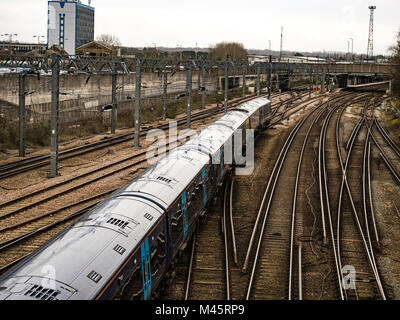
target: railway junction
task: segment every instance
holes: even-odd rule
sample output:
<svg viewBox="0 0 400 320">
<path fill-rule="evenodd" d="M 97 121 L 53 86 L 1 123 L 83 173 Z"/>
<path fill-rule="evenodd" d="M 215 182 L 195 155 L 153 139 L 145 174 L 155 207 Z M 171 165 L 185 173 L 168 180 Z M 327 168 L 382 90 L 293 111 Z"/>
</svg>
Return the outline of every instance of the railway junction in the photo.
<svg viewBox="0 0 400 320">
<path fill-rule="evenodd" d="M 173 231 L 176 225 L 184 234 L 181 240 L 176 240 L 172 231 L 158 232 L 154 248 L 151 235 L 160 225 L 149 228 L 131 251 L 120 245 L 113 248 L 124 260 L 108 276 L 96 268 L 83 276 L 91 285 L 100 284 L 91 298 L 101 298 L 110 291 L 110 299 L 218 300 L 400 300 L 399 265 L 400 213 L 400 149 L 398 116 L 390 107 L 388 70 L 377 65 L 346 65 L 258 63 L 252 66 L 202 61 L 187 62 L 184 73 L 185 83 L 181 88 L 176 87 L 168 96 L 167 85 L 155 95 L 163 102 L 161 117 L 155 121 L 142 122 L 140 116 L 144 112 L 141 77 L 156 70 L 160 82 L 145 85 L 161 88 L 165 78 L 172 82 L 174 76 L 166 61 L 83 59 L 74 61 L 57 57 L 43 59 L 1 56 L 1 64 L 32 70 L 33 75 L 22 73 L 17 77 L 20 88 L 19 113 L 19 153 L 3 156 L 0 165 L 0 297 L 6 299 L 15 294 L 21 298 L 44 299 L 61 299 L 85 292 L 77 285 L 68 284 L 67 292 L 57 287 L 51 291 L 35 281 L 34 266 L 46 265 L 46 250 L 79 227 L 72 226 L 84 222 L 126 186 L 147 176 L 152 170 L 147 153 L 155 145 L 146 136 L 152 129 L 165 130 L 172 136 L 170 120 L 176 120 L 177 131 L 189 128 L 204 133 L 227 117 L 241 114 L 249 119 L 244 125 L 256 130 L 254 169 L 250 175 L 234 175 L 239 166 L 223 164 L 212 197 L 205 190 L 208 180 L 201 175 L 192 177 L 195 185 L 184 191 L 181 214 L 170 218 L 171 211 L 167 208 L 165 216 Z M 109 132 L 59 143 L 60 107 L 68 75 L 60 75 L 60 70 L 86 71 L 84 82 L 90 83 L 92 77 L 104 74 L 111 75 Z M 52 75 L 43 81 L 51 84 L 51 145 L 36 151 L 26 149 L 25 114 L 26 81 L 42 68 L 52 68 Z M 117 106 L 129 93 L 117 100 L 122 78 L 133 72 L 135 83 L 130 101 L 133 117 L 130 127 L 124 128 L 117 120 L 122 109 Z M 172 118 L 166 116 L 167 100 L 177 100 L 181 94 L 186 106 Z M 13 274 L 21 275 L 24 271 L 28 285 L 19 291 L 13 289 Z M 169 153 L 176 149 L 193 151 L 185 139 L 174 145 L 167 136 Z M 121 213 L 119 218 L 110 222 L 127 238 Z M 192 218 L 186 211 L 197 204 L 203 202 Z M 261 105 L 256 117 L 249 117 L 256 103 Z M 136 215 L 128 223 L 146 226 Z M 160 177 L 165 184 L 173 183 L 175 177 Z M 194 196 L 199 192 L 206 194 L 202 202 Z M 198 110 L 192 103 L 198 94 Z M 176 247 L 169 243 L 173 238 L 180 244 Z M 134 257 L 136 268 L 128 269 Z M 213 89 L 218 97 L 210 102 Z M 185 202 L 190 190 L 193 200 Z M 56 254 L 68 260 L 60 249 Z M 99 269 L 106 261 L 98 261 Z M 136 262 L 136 253 L 143 259 Z M 320 86 L 318 93 L 311 88 Z"/>
</svg>

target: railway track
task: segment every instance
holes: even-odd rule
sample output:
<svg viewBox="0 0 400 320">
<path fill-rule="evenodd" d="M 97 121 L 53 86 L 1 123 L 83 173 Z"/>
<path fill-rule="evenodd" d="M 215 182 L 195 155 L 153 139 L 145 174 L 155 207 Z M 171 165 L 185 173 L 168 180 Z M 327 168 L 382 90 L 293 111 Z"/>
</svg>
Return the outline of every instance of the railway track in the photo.
<svg viewBox="0 0 400 320">
<path fill-rule="evenodd" d="M 135 166 L 140 165 L 146 162 L 145 157 L 148 151 L 146 150 L 113 162 L 101 166 L 70 178 L 56 183 L 50 186 L 45 187 L 25 195 L 17 197 L 2 203 L 0 203 L 0 210 L 6 207 L 15 206 L 11 212 L 3 213 L 0 212 L 0 220 L 16 214 L 22 212 L 67 193 L 71 192 L 95 182 L 110 176 L 123 170 L 129 169 Z M 52 194 L 46 194 L 46 197 L 32 202 L 33 197 L 46 192 L 62 187 L 73 182 L 78 182 L 72 186 L 61 191 L 55 192 Z M 278 110 L 282 104 L 281 102 L 280 105 L 274 108 L 274 110 Z M 0 227 L 0 232 L 5 230 Z M 296 100 L 295 99 L 291 99 L 291 103 Z M 79 180 L 83 180 L 83 182 L 79 184 Z M 166 147 L 170 147 L 168 143 Z M 25 201 L 27 204 L 23 205 Z"/>
<path fill-rule="evenodd" d="M 106 164 L 73 177 L 35 191 L 15 198 L 0 204 L 0 232 L 3 232 L 25 223 L 24 219 L 14 218 L 19 214 L 24 214 L 29 210 L 49 202 L 50 201 L 73 192 L 79 189 L 83 188 L 101 180 L 146 163 L 146 157 L 147 151 L 143 151 L 116 161 Z M 17 225 L 12 221 L 17 220 Z M 91 201 L 93 197 L 86 200 Z M 31 216 L 28 221 L 32 220 Z M 9 211 L 5 212 L 6 208 Z"/>
<path fill-rule="evenodd" d="M 109 138 L 103 140 L 64 150 L 59 152 L 59 161 L 70 159 L 76 157 L 123 143 L 131 141 L 134 136 L 134 132 L 124 134 Z M 41 156 L 35 156 L 25 159 L 5 164 L 0 166 L 0 180 L 14 176 L 22 173 L 49 165 L 50 161 L 50 155 L 43 155 Z M 210 116 L 214 116 L 222 113 L 224 111 L 217 107 L 216 107 L 214 108 L 200 111 L 192 115 L 192 120 L 197 121 L 209 118 Z M 152 129 L 158 129 L 165 130 L 169 128 L 169 123 L 165 124 L 145 127 L 141 132 L 140 136 L 143 137 Z M 229 108 L 233 108 L 241 103 L 254 99 L 254 95 L 233 100 L 229 102 Z M 182 126 L 186 124 L 186 117 L 177 120 L 178 126 Z M 292 98 L 287 100 L 293 101 L 302 97 L 299 94 L 296 99 Z"/>
<path fill-rule="evenodd" d="M 309 166 L 310 153 L 305 150 L 309 148 L 313 150 L 315 157 L 321 161 L 326 151 L 321 141 L 326 140 L 328 126 L 332 118 L 338 117 L 339 122 L 342 114 L 338 111 L 365 99 L 366 94 L 358 94 L 352 97 L 345 95 L 334 96 L 310 112 L 307 117 L 301 120 L 289 136 L 280 156 L 285 155 L 289 158 L 293 158 L 288 153 L 296 152 L 300 155 L 298 163 L 289 180 L 294 184 L 294 192 L 287 195 L 288 203 L 292 203 L 291 215 L 285 217 L 272 204 L 269 210 L 267 230 L 262 232 L 259 225 L 255 230 L 261 234 L 262 245 L 260 253 L 273 263 L 261 259 L 258 267 L 256 262 L 252 265 L 256 272 L 250 276 L 257 285 L 245 288 L 244 284 L 250 275 L 241 273 L 239 266 L 244 258 L 242 240 L 238 238 L 238 248 L 234 236 L 241 232 L 241 225 L 237 224 L 236 230 L 232 211 L 233 205 L 233 185 L 227 183 L 223 198 L 213 206 L 213 210 L 221 213 L 209 216 L 205 229 L 199 226 L 201 237 L 194 237 L 184 264 L 176 265 L 174 285 L 176 292 L 174 299 L 243 299 L 243 297 L 259 299 L 311 299 L 320 298 L 340 299 L 338 286 L 339 272 L 335 271 L 335 256 L 330 240 L 331 234 L 329 219 L 319 217 L 312 221 L 318 209 L 315 203 L 321 199 L 310 196 L 315 208 L 313 215 L 304 203 L 308 200 L 305 195 L 310 183 L 324 190 L 326 176 L 330 171 L 322 161 L 319 167 L 314 162 L 315 170 L 314 177 L 304 177 L 304 166 Z M 42 218 L 32 218 L 0 231 L 2 235 L 7 231 L 12 231 L 15 236 L 0 242 L 0 253 L 3 258 L 0 262 L 0 274 L 61 231 L 87 211 L 91 206 L 96 204 L 101 196 L 93 195 L 92 202 L 84 201 L 79 204 L 82 208 L 78 211 L 72 212 L 56 218 L 39 227 L 31 223 L 39 222 Z M 278 121 L 280 117 L 288 117 L 291 107 L 284 104 L 289 102 L 285 100 L 273 109 L 273 114 Z M 320 271 L 321 265 L 329 269 L 322 282 L 315 283 L 315 268 Z M 279 170 L 289 171 L 284 159 L 277 159 L 275 171 Z M 279 185 L 282 181 L 272 172 L 271 179 L 278 179 L 270 184 Z M 324 243 L 322 222 L 326 219 L 326 239 Z M 316 251 L 319 255 L 316 263 L 309 257 Z M 355 237 L 355 230 L 346 230 L 342 234 L 349 232 L 350 239 Z M 57 216 L 55 211 L 46 213 L 47 218 Z M 357 284 L 365 282 L 362 271 Z M 350 222 L 351 216 L 342 218 L 346 225 Z M 329 190 L 322 196 L 331 197 L 333 193 Z M 354 297 L 363 298 L 360 289 Z M 319 288 L 318 295 L 308 288 Z M 335 221 L 333 205 L 332 212 L 332 226 Z M 104 191 L 103 198 L 114 190 Z M 317 181 L 320 176 L 324 177 L 319 186 Z M 347 290 L 345 297 L 354 298 Z M 284 203 L 287 199 L 280 199 L 277 205 Z M 342 242 L 348 240 L 348 236 L 340 238 Z M 293 105 L 296 97 L 290 99 Z M 374 241 L 367 244 L 369 249 Z M 352 135 L 357 136 L 358 129 Z M 342 260 L 345 261 L 346 256 L 341 256 Z M 380 292 L 374 291 L 375 297 Z M 309 128 L 305 133 L 303 127 Z M 268 190 L 269 195 L 275 193 Z M 254 257 L 254 251 L 249 257 Z M 18 229 L 23 231 L 15 233 Z M 319 143 L 314 143 L 317 138 Z"/>
<path fill-rule="evenodd" d="M 339 132 L 339 124 L 342 112 L 337 120 L 336 130 L 337 150 L 338 155 L 342 172 L 342 180 L 339 195 L 337 214 L 337 233 L 336 237 L 340 269 L 347 268 L 349 273 L 348 284 L 342 288 L 342 297 L 345 299 L 381 299 L 386 300 L 386 295 L 380 277 L 377 265 L 369 227 L 367 201 L 367 166 L 368 153 L 370 153 L 370 146 L 369 141 L 370 133 L 366 113 L 368 102 L 366 102 L 363 113 L 350 135 L 349 139 L 347 155 L 343 157 L 343 151 L 341 150 Z M 366 134 L 364 139 L 357 139 L 364 124 L 366 125 L 365 130 Z M 353 166 L 353 170 L 348 170 L 351 163 L 357 162 Z M 362 188 L 360 188 L 360 175 L 362 178 Z M 344 280 L 342 284 L 347 284 Z"/>
<path fill-rule="evenodd" d="M 190 251 L 189 267 L 187 273 L 184 299 L 203 299 L 206 297 L 223 300 L 232 300 L 232 288 L 239 279 L 236 279 L 233 273 L 234 268 L 238 272 L 238 260 L 233 213 L 233 197 L 234 181 L 229 173 L 225 183 L 224 190 L 222 199 L 218 199 L 218 204 L 213 207 L 213 211 L 221 211 L 220 216 L 216 215 L 211 216 L 207 222 L 207 228 L 205 228 L 206 236 L 202 233 L 201 238 L 194 234 Z M 210 252 L 213 252 L 213 258 L 210 257 Z"/>
<path fill-rule="evenodd" d="M 102 149 L 133 140 L 134 132 L 129 133 L 120 135 L 103 140 L 64 150 L 59 152 L 59 161 L 70 159 L 79 156 Z M 49 165 L 50 161 L 50 155 L 45 155 L 41 156 L 36 156 L 10 163 L 0 166 L 0 179 L 11 177 L 18 174 Z M 211 115 L 221 113 L 219 108 L 215 107 L 215 108 L 204 110 L 196 113 L 191 116 L 193 121 L 205 119 Z M 162 125 L 150 126 L 143 129 L 140 135 L 141 137 L 146 136 L 147 132 L 153 129 L 160 129 L 164 130 L 169 128 L 167 123 Z M 229 103 L 234 106 L 240 103 L 254 98 L 254 96 L 234 100 Z M 178 126 L 183 126 L 186 122 L 186 117 L 178 120 Z"/>
<path fill-rule="evenodd" d="M 228 252 L 226 242 L 219 241 L 218 249 L 223 248 L 218 256 L 210 255 L 211 248 L 205 249 L 204 255 L 209 254 L 209 261 L 219 261 L 218 283 L 229 291 L 229 297 L 235 299 L 251 298 L 258 299 L 336 299 L 391 299 L 392 287 L 382 278 L 379 264 L 380 240 L 374 210 L 371 180 L 371 149 L 374 142 L 382 157 L 384 148 L 391 149 L 391 158 L 397 154 L 396 144 L 380 129 L 376 128 L 386 143 L 383 148 L 372 132 L 376 121 L 373 107 L 383 99 L 378 95 L 359 93 L 347 98 L 341 97 L 342 101 L 331 99 L 322 107 L 317 108 L 297 124 L 288 137 L 272 171 L 259 212 L 265 211 L 265 216 L 259 215 L 254 226 L 253 233 L 260 235 L 256 253 L 249 245 L 247 258 L 254 258 L 252 274 L 248 276 L 246 272 L 252 263 L 244 263 L 242 276 L 238 276 L 232 257 L 223 256 L 221 252 Z M 342 124 L 342 117 L 345 111 L 363 110 L 350 133 L 347 126 L 351 121 Z M 240 233 L 238 255 L 244 258 L 243 249 L 240 245 L 241 239 L 251 236 L 240 232 L 248 226 L 239 224 L 239 228 L 234 233 Z M 395 167 L 385 163 L 395 179 Z M 282 167 L 285 174 L 285 182 L 278 178 Z M 222 295 L 214 297 L 204 292 L 202 297 L 221 299 Z M 209 243 L 212 239 L 212 231 L 204 237 Z M 287 195 L 289 188 L 293 181 L 294 193 Z M 286 162 L 285 158 L 296 159 L 299 154 L 299 161 Z M 249 284 L 245 291 L 241 284 L 247 280 Z M 280 197 L 270 204 L 275 192 Z M 229 233 L 225 226 L 222 234 L 225 238 Z M 301 127 L 308 127 L 306 134 Z M 286 206 L 292 202 L 291 210 Z M 280 191 L 273 190 L 280 185 Z M 354 116 L 346 115 L 351 120 Z M 295 151 L 297 156 L 290 155 Z M 269 199 L 266 205 L 266 195 Z M 262 217 L 264 221 L 260 227 Z"/>
<path fill-rule="evenodd" d="M 181 279 L 182 296 L 186 298 L 233 299 L 324 299 L 385 299 L 388 293 L 387 286 L 379 279 L 379 268 L 376 257 L 372 258 L 371 248 L 379 243 L 373 237 L 376 227 L 368 212 L 368 219 L 359 221 L 360 229 L 351 210 L 351 203 L 344 197 L 342 209 L 338 208 L 339 187 L 342 180 L 342 172 L 346 173 L 344 181 L 350 180 L 349 172 L 363 167 L 371 155 L 367 151 L 365 159 L 356 156 L 354 151 L 370 150 L 370 143 L 365 150 L 365 141 L 355 147 L 354 140 L 358 135 L 364 118 L 359 120 L 349 137 L 336 135 L 344 110 L 364 109 L 372 97 L 369 93 L 357 93 L 332 97 L 314 109 L 296 125 L 286 139 L 269 177 L 263 197 L 257 196 L 261 204 L 258 209 L 260 215 L 235 216 L 236 230 L 232 233 L 237 235 L 237 249 L 233 250 L 234 241 L 224 242 L 225 234 L 229 240 L 229 223 L 224 224 L 215 222 L 227 220 L 217 213 L 221 208 L 213 210 L 209 214 L 215 214 L 210 227 L 206 226 L 206 231 L 200 229 L 200 236 L 205 242 L 192 247 L 204 249 L 202 256 L 208 258 L 209 263 L 218 264 L 218 268 L 211 268 L 210 273 L 206 275 L 207 268 L 202 269 L 201 280 L 209 275 L 220 288 L 203 291 L 197 297 L 184 293 L 186 288 L 190 288 L 189 292 L 201 292 Z M 349 245 L 358 245 L 352 263 L 359 263 L 360 272 L 356 278 L 357 294 L 343 287 L 344 271 L 342 262 L 347 261 L 348 252 L 341 250 Z M 367 215 L 362 206 L 363 199 L 369 200 L 370 192 L 363 192 L 359 180 L 357 185 L 350 185 L 357 193 L 357 212 L 361 217 Z M 350 146 L 345 158 L 356 162 L 343 171 L 339 161 L 336 148 L 337 144 L 345 150 L 346 143 Z M 232 203 L 242 213 L 254 210 L 254 197 L 249 195 L 247 208 L 242 204 Z M 195 259 L 189 254 L 190 259 L 185 260 L 178 268 L 185 266 L 194 271 L 191 280 L 195 277 Z M 370 168 L 365 165 L 364 186 L 370 190 Z M 361 235 L 365 233 L 365 220 L 369 225 L 370 233 L 364 243 Z M 364 297 L 361 289 L 363 285 L 369 288 L 375 288 L 372 295 L 365 290 Z M 244 262 L 243 267 L 239 269 L 234 260 L 235 251 L 240 265 Z M 337 213 L 343 209 L 347 216 Z M 173 294 L 173 299 L 183 299 Z M 217 233 L 219 241 L 214 243 Z M 243 186 L 243 190 L 252 188 Z M 223 252 L 229 252 L 228 258 Z M 165 297 L 170 298 L 170 292 Z M 252 225 L 250 230 L 249 220 Z"/>
<path fill-rule="evenodd" d="M 247 192 L 254 187 L 253 179 L 262 183 L 264 178 L 255 172 L 253 178 L 243 177 L 235 177 L 241 181 L 236 189 L 236 184 L 227 185 L 224 193 L 219 195 L 218 201 L 209 208 L 207 215 L 206 222 L 200 224 L 195 246 L 190 246 L 175 266 L 176 274 L 174 281 L 168 284 L 166 291 L 163 295 L 163 299 L 229 299 L 243 299 L 246 286 L 246 276 L 241 273 L 240 265 L 246 253 L 248 232 L 253 222 L 252 210 L 249 203 L 245 207 L 237 202 L 237 197 Z M 256 206 L 260 200 L 258 194 L 255 200 L 251 202 L 251 206 Z M 282 104 L 279 113 L 283 113 L 287 107 Z M 256 156 L 261 160 L 265 154 L 261 155 L 257 151 Z M 221 203 L 227 205 L 225 209 L 225 220 L 223 214 L 224 210 Z M 243 186 L 244 180 L 249 186 Z M 253 194 L 249 193 L 249 197 L 253 198 Z M 186 276 L 191 269 L 190 276 Z M 276 117 L 281 116 L 275 112 Z M 226 221 L 225 228 L 223 221 Z"/>
<path fill-rule="evenodd" d="M 176 290 L 173 299 L 214 299 L 219 300 L 246 299 L 386 299 L 391 297 L 390 289 L 381 278 L 378 255 L 380 250 L 379 232 L 375 219 L 371 180 L 372 148 L 376 147 L 383 161 L 396 182 L 400 183 L 396 163 L 400 158 L 399 149 L 375 116 L 374 108 L 383 98 L 366 93 L 333 94 L 301 119 L 287 137 L 273 168 L 263 195 L 257 218 L 252 220 L 252 236 L 234 215 L 234 180 L 227 179 L 223 193 L 213 206 L 205 224 L 200 224 L 187 249 L 188 254 L 181 257 L 185 262 L 176 265 L 174 270 L 175 280 L 167 283 Z M 57 209 L 50 202 L 57 199 L 63 202 L 62 195 L 76 192 L 119 173 L 123 175 L 148 160 L 140 158 L 146 154 L 139 152 L 134 155 L 37 191 L 0 204 L 0 273 L 4 272 L 48 241 L 117 188 L 111 188 Z M 298 111 L 297 107 L 305 103 L 300 95 L 293 95 L 288 99 L 280 101 L 272 109 L 269 127 L 275 126 Z M 355 116 L 353 130 L 345 129 L 342 124 L 343 116 L 351 110 L 363 110 Z M 313 104 L 322 98 L 318 97 L 307 101 Z M 243 246 L 244 239 L 250 238 L 247 248 Z M 36 215 L 31 215 L 29 210 L 42 211 Z"/>
<path fill-rule="evenodd" d="M 37 242 L 43 244 L 49 239 L 43 234 L 50 232 L 54 229 L 63 230 L 58 226 L 68 221 L 72 223 L 74 218 L 80 216 L 86 212 L 88 208 L 92 207 L 105 197 L 116 190 L 118 188 L 107 188 L 99 193 L 85 192 L 92 196 L 55 208 L 51 201 L 56 201 L 62 203 L 69 203 L 63 200 L 63 196 L 80 192 L 85 188 L 90 188 L 95 183 L 111 177 L 118 173 L 123 174 L 136 166 L 141 165 L 146 161 L 145 152 L 140 152 L 134 155 L 113 163 L 109 164 L 55 184 L 0 204 L 0 251 L 5 258 L 0 263 L 0 268 L 5 269 L 16 260 L 14 255 L 6 252 L 18 251 L 20 256 L 24 256 L 25 251 L 18 248 L 32 239 L 38 237 L 46 240 Z M 274 108 L 279 109 L 285 101 L 283 101 Z M 36 246 L 31 246 L 29 251 L 33 251 Z M 291 101 L 298 100 L 294 96 Z"/>
<path fill-rule="evenodd" d="M 290 183 L 298 180 L 301 161 L 285 163 L 287 159 L 297 159 L 297 156 L 288 156 L 289 151 L 298 154 L 303 154 L 296 146 L 300 145 L 305 146 L 313 126 L 319 121 L 329 104 L 333 103 L 335 99 L 328 101 L 313 110 L 296 125 L 287 139 L 279 155 L 272 172 L 260 207 L 249 243 L 248 249 L 242 272 L 246 273 L 248 269 L 252 255 L 254 255 L 254 259 L 246 295 L 246 299 L 291 299 L 293 295 L 294 281 L 295 277 L 294 270 L 302 271 L 294 266 L 296 259 L 301 260 L 301 251 L 294 250 L 294 244 L 298 230 L 301 226 L 295 225 L 296 220 L 302 220 L 302 217 L 296 218 L 296 206 L 288 207 L 287 203 L 296 203 L 298 184 L 296 183 L 293 195 L 287 192 L 290 187 Z M 299 133 L 303 126 L 310 128 L 302 140 Z M 285 173 L 285 182 L 280 179 L 282 168 Z M 258 240 L 254 254 L 253 247 L 258 233 Z M 302 297 L 301 288 L 298 288 L 298 297 Z M 315 117 L 311 116 L 318 110 L 322 110 Z M 336 103 L 345 104 L 340 97 Z M 274 201 L 274 194 L 279 194 L 279 198 Z M 291 210 L 292 214 L 288 214 Z"/>
<path fill-rule="evenodd" d="M 177 264 L 177 279 L 164 296 L 168 299 L 197 299 L 201 298 L 216 299 L 227 299 L 228 292 L 222 291 L 229 289 L 229 297 L 233 299 L 243 299 L 246 295 L 248 288 L 246 285 L 249 279 L 249 275 L 241 273 L 241 269 L 235 262 L 235 251 L 239 265 L 245 260 L 246 252 L 248 248 L 248 242 L 246 242 L 250 235 L 252 228 L 251 224 L 254 224 L 254 216 L 252 216 L 250 206 L 254 207 L 253 196 L 248 195 L 251 199 L 246 208 L 241 205 L 234 203 L 237 211 L 244 213 L 234 218 L 236 227 L 234 233 L 237 237 L 237 249 L 233 250 L 235 241 L 232 239 L 227 246 L 223 240 L 226 235 L 229 240 L 232 233 L 229 227 L 231 225 L 230 218 L 225 225 L 229 228 L 223 232 L 217 229 L 225 229 L 223 223 L 215 223 L 218 221 L 225 221 L 218 212 L 221 211 L 219 205 L 217 209 L 213 208 L 208 214 L 209 219 L 214 219 L 200 229 L 200 235 L 204 242 L 195 246 L 197 255 L 197 250 L 204 250 L 201 255 L 208 258 L 208 263 L 213 265 L 218 263 L 218 268 L 212 267 L 208 275 L 212 279 L 214 284 L 219 286 L 218 289 L 206 291 L 188 285 L 189 282 L 179 276 L 183 271 L 187 274 L 187 265 L 190 270 L 195 270 L 190 278 L 192 282 L 196 275 L 195 264 L 196 259 L 186 257 L 194 257 L 189 252 L 180 264 Z M 289 274 L 282 271 L 288 267 L 288 259 L 289 255 L 287 250 L 284 256 L 283 270 L 281 266 L 274 268 L 267 268 L 268 272 L 259 272 L 260 275 L 264 275 L 265 281 L 275 282 L 276 287 L 282 286 L 282 282 L 288 281 L 282 273 Z M 282 296 L 276 294 L 271 286 L 267 286 L 266 282 L 263 282 L 258 284 L 261 289 L 256 298 L 260 299 L 266 296 L 260 296 L 267 291 L 270 299 L 283 299 L 287 298 L 287 286 Z M 288 225 L 290 231 L 290 219 L 282 220 L 282 215 L 277 218 L 281 220 L 275 226 L 277 232 L 272 232 L 272 238 L 276 237 L 280 237 L 284 239 L 289 239 L 289 230 L 286 238 L 281 229 Z M 282 253 L 283 247 L 282 243 L 275 242 L 272 246 L 275 251 L 268 251 L 269 257 L 271 261 L 280 261 L 275 257 L 270 255 Z M 207 268 L 203 267 L 202 272 L 199 278 L 203 279 L 208 276 L 204 274 Z M 189 292 L 198 292 L 198 295 L 185 294 L 186 288 L 190 288 Z M 283 280 L 276 276 L 270 271 L 279 273 Z M 229 252 L 229 257 L 225 256 L 223 252 Z M 262 199 L 258 196 L 257 202 L 260 203 Z M 217 237 L 218 230 L 218 243 L 213 239 Z M 313 136 L 317 135 L 318 133 L 313 130 Z M 258 182 L 259 175 L 254 177 Z M 207 264 L 202 257 L 203 265 Z M 250 298 L 254 298 L 254 293 L 252 293 Z M 343 97 L 337 97 L 338 101 Z M 239 183 L 238 193 L 241 187 Z M 243 187 L 245 189 L 250 189 L 247 187 Z M 230 198 L 228 195 L 224 198 Z M 293 259 L 294 264 L 297 261 Z M 292 138 L 289 136 L 288 141 Z M 176 292 L 180 292 L 179 296 Z M 247 182 L 248 179 L 243 179 Z M 285 202 L 286 199 L 280 202 Z M 322 113 L 318 115 L 321 117 Z"/>
</svg>

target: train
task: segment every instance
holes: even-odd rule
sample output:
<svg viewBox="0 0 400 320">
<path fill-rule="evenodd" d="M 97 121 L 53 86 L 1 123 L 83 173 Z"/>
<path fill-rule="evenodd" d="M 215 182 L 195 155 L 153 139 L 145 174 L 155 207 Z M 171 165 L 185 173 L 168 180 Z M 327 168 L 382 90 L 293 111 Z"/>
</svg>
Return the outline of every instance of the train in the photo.
<svg viewBox="0 0 400 320">
<path fill-rule="evenodd" d="M 242 139 L 242 147 L 246 148 L 246 132 L 254 132 L 256 136 L 264 129 L 270 114 L 270 101 L 263 97 L 259 97 L 231 109 L 222 117 L 205 128 L 196 136 L 177 147 L 130 182 L 99 203 L 66 229 L 0 277 L 0 300 L 91 300 L 134 299 L 147 300 L 153 297 L 162 282 L 170 276 L 179 256 L 195 229 L 197 221 L 206 214 L 206 209 L 229 171 L 235 167 L 235 160 L 230 162 L 223 159 L 235 157 L 224 149 L 228 142 L 234 144 L 236 139 Z M 244 134 L 236 135 L 240 131 Z"/>
</svg>

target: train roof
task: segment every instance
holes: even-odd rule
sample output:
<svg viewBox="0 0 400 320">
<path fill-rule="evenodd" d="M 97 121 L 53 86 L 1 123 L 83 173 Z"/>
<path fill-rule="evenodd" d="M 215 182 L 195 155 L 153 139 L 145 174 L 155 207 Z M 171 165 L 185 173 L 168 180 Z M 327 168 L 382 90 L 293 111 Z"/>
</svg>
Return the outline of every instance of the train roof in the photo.
<svg viewBox="0 0 400 320">
<path fill-rule="evenodd" d="M 207 127 L 195 138 L 185 144 L 184 148 L 197 148 L 202 151 L 214 156 L 224 144 L 229 137 L 250 117 L 260 108 L 270 103 L 270 100 L 261 97 L 242 104 L 230 111 L 224 116 Z"/>
<path fill-rule="evenodd" d="M 137 248 L 147 233 L 163 215 L 163 211 L 155 205 L 143 199 L 121 195 L 107 199 L 83 217 L 79 221 L 37 252 L 30 258 L 28 262 L 19 267 L 15 272 L 11 272 L 6 281 L 2 282 L 1 286 L 6 289 L 0 291 L 0 299 L 26 300 L 42 298 L 44 294 L 53 295 L 55 299 L 93 299 L 98 292 L 109 280 L 127 257 L 123 253 L 128 253 Z M 55 280 L 51 287 L 48 282 L 52 275 Z M 52 289 L 43 289 L 49 285 Z M 41 293 L 41 289 L 46 291 Z"/>
<path fill-rule="evenodd" d="M 202 169 L 210 160 L 209 156 L 197 150 L 186 149 L 179 147 L 170 152 L 168 156 L 162 159 L 153 166 L 147 170 L 131 183 L 119 190 L 118 194 L 129 194 L 133 196 L 141 196 L 153 199 L 166 209 L 173 204 L 174 200 L 180 195 Z"/>
</svg>

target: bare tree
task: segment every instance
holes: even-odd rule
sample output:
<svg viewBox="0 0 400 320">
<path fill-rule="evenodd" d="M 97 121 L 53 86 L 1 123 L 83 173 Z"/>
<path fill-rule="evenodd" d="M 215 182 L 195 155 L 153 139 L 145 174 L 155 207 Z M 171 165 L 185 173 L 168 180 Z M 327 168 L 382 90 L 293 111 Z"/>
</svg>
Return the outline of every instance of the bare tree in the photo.
<svg viewBox="0 0 400 320">
<path fill-rule="evenodd" d="M 108 46 L 113 47 L 120 47 L 121 45 L 121 43 L 119 39 L 114 35 L 104 34 L 99 35 L 96 40 L 101 43 Z"/>
<path fill-rule="evenodd" d="M 392 57 L 393 69 L 392 68 L 393 81 L 392 86 L 393 96 L 397 98 L 398 99 L 400 99 L 400 33 L 399 31 L 397 40 L 397 44 L 391 48 L 391 51 L 393 55 Z"/>
<path fill-rule="evenodd" d="M 215 60 L 226 60 L 226 59 L 234 61 L 244 61 L 248 59 L 248 53 L 246 49 L 244 48 L 243 44 L 234 42 L 222 42 L 210 47 L 210 57 Z"/>
</svg>

